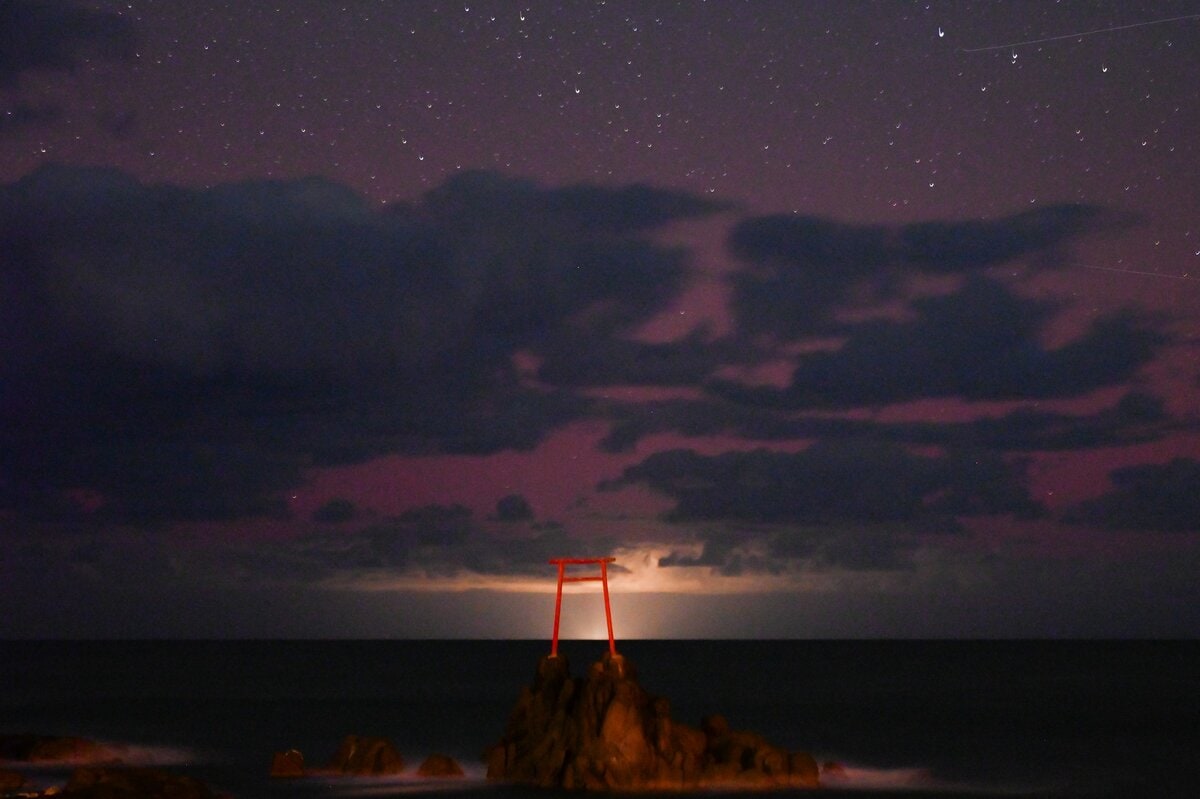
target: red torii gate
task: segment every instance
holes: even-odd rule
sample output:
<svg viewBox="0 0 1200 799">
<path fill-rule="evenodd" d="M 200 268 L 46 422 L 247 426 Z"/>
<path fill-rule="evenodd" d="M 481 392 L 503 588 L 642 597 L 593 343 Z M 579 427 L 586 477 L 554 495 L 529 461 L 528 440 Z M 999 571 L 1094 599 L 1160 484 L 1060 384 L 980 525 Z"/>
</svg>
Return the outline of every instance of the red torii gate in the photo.
<svg viewBox="0 0 1200 799">
<path fill-rule="evenodd" d="M 607 565 L 615 560 L 614 556 L 604 558 L 557 558 L 549 560 L 549 563 L 557 565 L 558 574 L 557 591 L 553 628 L 551 657 L 556 657 L 558 644 L 563 587 L 563 582 L 579 582 L 598 581 L 602 583 L 603 597 L 610 655 L 616 656 L 611 610 L 607 577 Z M 566 565 L 599 564 L 601 574 L 571 577 L 565 575 Z"/>
</svg>

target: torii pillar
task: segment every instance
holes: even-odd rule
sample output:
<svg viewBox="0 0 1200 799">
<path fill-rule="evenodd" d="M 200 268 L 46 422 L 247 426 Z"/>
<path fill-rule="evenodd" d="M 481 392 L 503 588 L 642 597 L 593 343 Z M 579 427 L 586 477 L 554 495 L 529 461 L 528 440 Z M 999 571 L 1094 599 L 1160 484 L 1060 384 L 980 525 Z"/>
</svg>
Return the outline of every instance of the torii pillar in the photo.
<svg viewBox="0 0 1200 799">
<path fill-rule="evenodd" d="M 602 589 L 610 655 L 616 656 L 614 636 L 607 577 L 607 565 L 615 560 L 614 556 L 604 558 L 553 558 L 548 562 L 557 566 L 558 576 L 555 612 L 553 625 L 551 658 L 557 656 L 563 586 L 564 582 L 579 582 L 598 581 L 602 583 Z M 566 576 L 566 565 L 598 564 L 600 568 L 600 575 Z"/>
</svg>

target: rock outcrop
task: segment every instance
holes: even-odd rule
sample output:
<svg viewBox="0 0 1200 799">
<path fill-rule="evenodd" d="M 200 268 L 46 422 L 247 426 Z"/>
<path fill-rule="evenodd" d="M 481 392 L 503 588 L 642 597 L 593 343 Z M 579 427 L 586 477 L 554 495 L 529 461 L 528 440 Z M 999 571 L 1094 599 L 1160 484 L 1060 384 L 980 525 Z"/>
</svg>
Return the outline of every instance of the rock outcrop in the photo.
<svg viewBox="0 0 1200 799">
<path fill-rule="evenodd" d="M 269 775 L 273 778 L 299 778 L 305 776 L 305 767 L 303 754 L 298 749 L 290 749 L 284 752 L 278 752 L 273 755 Z"/>
<path fill-rule="evenodd" d="M 818 787 L 817 765 L 807 753 L 791 753 L 770 744 L 754 733 L 733 730 L 722 716 L 707 717 L 699 729 L 671 720 L 669 701 L 649 695 L 638 683 L 632 664 L 622 656 L 605 654 L 582 679 L 572 678 L 565 656 L 540 658 L 532 685 L 523 689 L 500 742 L 487 751 L 488 778 L 541 787 L 610 790 L 676 790 L 700 788 L 753 788 Z"/>
<path fill-rule="evenodd" d="M 16 791 L 24 787 L 26 780 L 25 776 L 18 772 L 2 769 L 0 769 L 0 795 Z"/>
<path fill-rule="evenodd" d="M 384 776 L 402 774 L 405 768 L 405 761 L 390 739 L 381 737 L 346 735 L 326 768 L 306 768 L 304 754 L 295 748 L 273 754 L 269 773 L 270 777 L 284 779 L 311 776 Z M 429 769 L 449 768 L 436 758 L 442 758 L 461 774 L 461 769 L 453 760 L 434 754 Z"/>
<path fill-rule="evenodd" d="M 112 767 L 87 767 L 76 769 L 59 795 L 73 799 L 214 799 L 215 795 L 206 784 L 192 777 L 150 768 Z"/>
<path fill-rule="evenodd" d="M 402 773 L 405 766 L 403 758 L 388 738 L 348 735 L 343 740 L 328 767 L 329 771 L 345 775 L 368 776 L 394 775 Z"/>
<path fill-rule="evenodd" d="M 432 777 L 439 778 L 464 776 L 464 772 L 461 766 L 452 758 L 446 755 L 434 753 L 428 756 L 417 769 L 417 774 L 422 777 Z"/>
<path fill-rule="evenodd" d="M 102 763 L 120 761 L 116 754 L 103 745 L 89 739 L 73 736 L 51 736 L 27 734 L 0 735 L 0 761 L 7 761 L 33 763 Z"/>
</svg>

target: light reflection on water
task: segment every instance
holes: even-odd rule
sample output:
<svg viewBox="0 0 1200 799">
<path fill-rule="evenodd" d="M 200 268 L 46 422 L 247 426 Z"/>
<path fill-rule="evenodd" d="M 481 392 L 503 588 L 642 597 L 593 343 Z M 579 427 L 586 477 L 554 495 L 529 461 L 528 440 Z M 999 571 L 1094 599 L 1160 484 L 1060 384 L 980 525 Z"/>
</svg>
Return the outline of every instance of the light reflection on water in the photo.
<svg viewBox="0 0 1200 799">
<path fill-rule="evenodd" d="M 388 778 L 353 778 L 327 783 L 332 795 L 352 797 L 357 796 L 385 796 L 407 794 L 442 793 L 449 791 L 479 791 L 493 786 L 485 780 L 471 777 L 457 778 L 431 779 L 416 777 L 409 778 L 401 776 Z"/>
</svg>

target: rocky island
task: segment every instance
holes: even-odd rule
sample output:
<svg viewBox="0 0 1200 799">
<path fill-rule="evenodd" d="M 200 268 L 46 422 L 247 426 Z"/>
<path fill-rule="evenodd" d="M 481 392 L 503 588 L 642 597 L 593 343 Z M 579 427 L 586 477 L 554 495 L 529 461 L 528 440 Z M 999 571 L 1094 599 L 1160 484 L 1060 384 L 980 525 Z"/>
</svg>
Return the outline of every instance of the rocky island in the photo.
<svg viewBox="0 0 1200 799">
<path fill-rule="evenodd" d="M 523 688 L 500 741 L 487 750 L 487 778 L 537 787 L 610 791 L 773 788 L 819 788 L 819 769 L 813 758 L 805 752 L 790 752 L 770 744 L 755 733 L 733 730 L 722 716 L 706 716 L 698 729 L 671 719 L 668 699 L 652 696 L 639 685 L 633 665 L 623 656 L 610 652 L 591 665 L 585 677 L 572 678 L 566 656 L 548 655 L 539 660 L 532 685 Z"/>
</svg>

